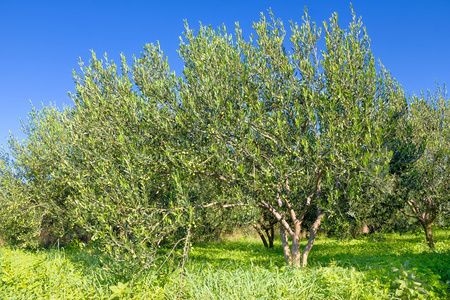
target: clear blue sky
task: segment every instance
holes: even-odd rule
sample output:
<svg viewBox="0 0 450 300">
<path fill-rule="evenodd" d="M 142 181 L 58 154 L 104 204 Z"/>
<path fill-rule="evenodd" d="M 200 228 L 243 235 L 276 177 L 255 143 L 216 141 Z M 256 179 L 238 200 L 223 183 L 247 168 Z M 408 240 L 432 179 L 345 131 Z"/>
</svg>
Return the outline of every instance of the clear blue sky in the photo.
<svg viewBox="0 0 450 300">
<path fill-rule="evenodd" d="M 78 58 L 89 61 L 91 48 L 101 57 L 106 51 L 109 57 L 119 62 L 119 54 L 123 52 L 131 61 L 131 55 L 141 53 L 143 44 L 159 41 L 173 69 L 180 75 L 182 64 L 176 52 L 184 25 L 183 20 L 187 20 L 191 27 L 197 28 L 200 21 L 204 24 L 210 24 L 216 27 L 225 24 L 230 30 L 238 20 L 246 36 L 250 35 L 252 22 L 258 21 L 260 12 L 266 12 L 270 7 L 276 17 L 282 19 L 287 28 L 290 20 L 301 22 L 303 7 L 307 6 L 312 19 L 320 23 L 330 17 L 333 12 L 338 12 L 341 26 L 346 27 L 350 20 L 350 1 L 338 0 L 324 0 L 270 1 L 266 0 L 214 1 L 132 1 L 89 1 L 85 0 L 69 1 L 36 1 L 0 0 L 0 144 L 5 145 L 10 131 L 19 138 L 25 137 L 20 130 L 20 118 L 25 120 L 31 108 L 30 101 L 38 108 L 41 102 L 47 105 L 51 102 L 58 106 L 71 105 L 71 101 L 67 96 L 68 91 L 74 91 L 72 69 L 79 71 Z M 375 1 L 353 0 L 353 6 L 357 15 L 361 16 L 371 38 L 373 52 L 410 94 L 429 89 L 435 90 L 435 81 L 450 84 L 450 0 L 417 1 L 413 0 L 381 0 Z"/>
</svg>

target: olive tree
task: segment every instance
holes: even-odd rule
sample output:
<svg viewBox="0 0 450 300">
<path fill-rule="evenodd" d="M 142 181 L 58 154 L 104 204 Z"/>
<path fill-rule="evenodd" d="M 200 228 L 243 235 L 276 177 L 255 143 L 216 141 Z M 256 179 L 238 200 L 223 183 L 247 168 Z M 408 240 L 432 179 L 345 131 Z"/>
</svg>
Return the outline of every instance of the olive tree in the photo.
<svg viewBox="0 0 450 300">
<path fill-rule="evenodd" d="M 184 141 L 171 138 L 171 132 L 165 126 L 174 119 L 173 113 L 161 104 L 164 98 L 171 95 L 175 91 L 163 89 L 158 80 L 173 81 L 174 75 L 164 71 L 168 63 L 156 52 L 156 47 L 147 46 L 141 58 L 135 58 L 132 65 L 128 66 L 126 60 L 122 57 L 121 69 L 105 56 L 105 60 L 98 60 L 94 52 L 89 66 L 82 66 L 82 74 L 75 75 L 76 87 L 76 94 L 71 95 L 75 105 L 73 114 L 69 125 L 72 136 L 72 156 L 67 163 L 74 166 L 75 184 L 79 194 L 76 202 L 79 213 L 79 221 L 91 235 L 98 248 L 106 253 L 116 262 L 127 262 L 128 270 L 123 269 L 123 264 L 117 264 L 116 272 L 135 272 L 140 268 L 148 268 L 156 265 L 159 260 L 163 261 L 172 260 L 166 252 L 159 253 L 161 247 L 172 249 L 183 246 L 188 239 L 193 213 L 186 204 L 186 198 L 190 190 L 183 182 L 183 176 L 177 173 L 170 161 L 166 144 L 171 144 L 173 148 L 182 149 Z M 149 62 L 153 64 L 152 69 L 148 69 Z"/>
<path fill-rule="evenodd" d="M 82 229 L 76 225 L 76 213 L 73 199 L 77 196 L 77 191 L 72 188 L 70 168 L 64 163 L 70 151 L 70 140 L 66 120 L 70 118 L 71 111 L 68 109 L 62 112 L 52 106 L 39 110 L 34 107 L 28 118 L 28 122 L 24 122 L 22 129 L 26 136 L 25 140 L 21 141 L 11 136 L 9 140 L 9 148 L 12 158 L 0 160 L 0 220 L 1 236 L 11 243 L 27 247 L 33 247 L 68 242 L 73 238 L 81 237 Z"/>
<path fill-rule="evenodd" d="M 431 228 L 441 212 L 444 211 L 449 202 L 450 181 L 449 158 L 450 154 L 449 105 L 445 92 L 439 89 L 436 94 L 423 95 L 411 98 L 409 109 L 405 115 L 402 123 L 398 126 L 394 146 L 395 154 L 392 159 L 391 167 L 396 179 L 396 186 L 394 194 L 398 202 L 402 205 L 401 209 L 406 216 L 416 219 L 424 229 L 427 243 L 431 249 L 435 244 Z"/>
<path fill-rule="evenodd" d="M 51 159 L 59 163 L 53 170 L 69 170 L 61 182 L 73 191 L 74 213 L 95 242 L 116 261 L 126 261 L 130 268 L 156 266 L 161 247 L 175 249 L 183 244 L 186 253 L 196 217 L 204 209 L 238 209 L 251 206 L 275 218 L 279 224 L 285 260 L 288 265 L 305 266 L 320 226 L 326 216 L 336 214 L 338 209 L 350 210 L 371 205 L 363 192 L 382 183 L 388 173 L 390 153 L 384 141 L 392 129 L 389 122 L 398 106 L 406 100 L 401 89 L 382 65 L 377 66 L 370 50 L 370 42 L 362 22 L 354 17 L 347 30 L 341 29 L 336 13 L 324 25 L 324 49 L 318 48 L 322 30 L 305 15 L 302 24 L 292 23 L 289 39 L 281 21 L 261 15 L 261 20 L 253 25 L 257 35 L 246 40 L 237 24 L 234 35 L 228 34 L 224 26 L 217 30 L 202 26 L 197 34 L 187 26 L 178 51 L 185 65 L 182 76 L 175 76 L 159 46 L 148 45 L 130 67 L 123 56 L 120 71 L 114 62 L 98 60 L 94 54 L 89 66 L 83 67 L 81 75 L 75 75 L 77 93 L 71 96 L 75 105 L 63 122 L 62 131 L 53 141 L 64 148 L 64 154 Z M 301 252 L 300 240 L 306 216 L 312 217 L 308 242 Z M 162 255 L 162 261 L 171 260 L 170 255 Z M 285 50 L 288 43 L 292 50 Z"/>
<path fill-rule="evenodd" d="M 370 42 L 362 23 L 354 18 L 347 31 L 340 28 L 336 13 L 325 26 L 325 49 L 320 52 L 317 45 L 322 31 L 305 14 L 302 26 L 292 23 L 291 34 L 292 53 L 287 52 L 284 46 L 286 35 L 282 22 L 274 19 L 266 20 L 264 14 L 254 26 L 256 37 L 246 41 L 237 25 L 234 38 L 223 27 L 216 31 L 209 27 L 201 27 L 197 35 L 188 26 L 179 53 L 184 62 L 183 78 L 179 80 L 179 92 L 170 105 L 176 109 L 176 120 L 194 142 L 189 150 L 191 157 L 180 164 L 180 169 L 194 177 L 222 181 L 235 191 L 235 200 L 247 200 L 233 203 L 231 198 L 220 204 L 240 206 L 251 205 L 264 209 L 278 219 L 286 263 L 295 266 L 305 266 L 319 227 L 324 217 L 335 208 L 340 198 L 338 178 L 347 180 L 354 190 L 358 191 L 357 186 L 368 183 L 375 184 L 386 175 L 389 153 L 382 141 L 391 128 L 385 124 L 397 102 L 405 101 L 402 90 L 383 67 L 377 68 L 369 46 Z M 311 208 L 315 208 L 315 219 L 311 226 L 308 242 L 302 253 L 300 249 L 301 226 L 305 216 Z M 351 201 L 362 201 L 356 192 Z"/>
</svg>

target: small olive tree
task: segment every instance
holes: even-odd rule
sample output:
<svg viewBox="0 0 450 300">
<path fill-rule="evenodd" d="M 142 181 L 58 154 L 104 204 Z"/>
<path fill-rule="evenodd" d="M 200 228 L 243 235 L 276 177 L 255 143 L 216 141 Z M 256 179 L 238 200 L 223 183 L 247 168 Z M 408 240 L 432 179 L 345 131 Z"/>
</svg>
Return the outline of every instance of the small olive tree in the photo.
<svg viewBox="0 0 450 300">
<path fill-rule="evenodd" d="M 450 170 L 448 166 L 450 154 L 450 119 L 449 104 L 445 91 L 440 90 L 435 94 L 423 95 L 411 99 L 409 110 L 404 116 L 403 122 L 399 124 L 393 146 L 395 153 L 392 160 L 391 167 L 396 179 L 396 186 L 394 193 L 396 200 L 402 204 L 402 212 L 407 216 L 416 219 L 424 229 L 427 243 L 431 249 L 435 244 L 431 228 L 432 225 L 448 205 L 450 188 Z"/>
<path fill-rule="evenodd" d="M 69 243 L 71 239 L 80 237 L 83 232 L 81 228 L 76 225 L 76 213 L 73 199 L 77 197 L 77 190 L 73 189 L 72 178 L 69 165 L 64 164 L 70 151 L 71 143 L 66 121 L 70 118 L 71 110 L 66 110 L 62 112 L 50 105 L 41 110 L 33 109 L 28 118 L 28 122 L 23 124 L 22 129 L 26 136 L 26 140 L 20 141 L 11 136 L 9 140 L 9 148 L 12 158 L 0 160 L 0 235 L 8 242 L 26 247 L 35 247 L 41 245 L 49 246 L 58 242 L 63 243 Z"/>
<path fill-rule="evenodd" d="M 186 243 L 190 234 L 193 210 L 188 207 L 185 199 L 190 191 L 170 161 L 168 151 L 173 148 L 182 149 L 184 141 L 173 139 L 171 129 L 165 127 L 175 119 L 173 113 L 160 103 L 165 97 L 173 94 L 175 90 L 165 90 L 160 81 L 172 82 L 175 78 L 173 74 L 166 72 L 167 61 L 163 60 L 154 47 L 148 46 L 140 59 L 135 58 L 132 66 L 128 66 L 123 56 L 120 71 L 113 61 L 97 59 L 94 52 L 89 66 L 82 66 L 82 73 L 75 76 L 77 93 L 71 96 L 75 104 L 74 111 L 69 125 L 72 136 L 71 156 L 67 163 L 74 167 L 74 184 L 79 193 L 76 203 L 79 214 L 79 221 L 91 235 L 98 248 L 105 252 L 116 262 L 126 262 L 127 270 L 123 268 L 124 264 L 118 264 L 114 271 L 134 273 L 140 268 L 158 267 L 160 262 L 173 260 L 168 253 L 175 254 L 170 249 L 182 248 Z M 160 252 L 162 247 L 169 250 Z M 151 62 L 153 69 L 147 68 Z"/>
</svg>

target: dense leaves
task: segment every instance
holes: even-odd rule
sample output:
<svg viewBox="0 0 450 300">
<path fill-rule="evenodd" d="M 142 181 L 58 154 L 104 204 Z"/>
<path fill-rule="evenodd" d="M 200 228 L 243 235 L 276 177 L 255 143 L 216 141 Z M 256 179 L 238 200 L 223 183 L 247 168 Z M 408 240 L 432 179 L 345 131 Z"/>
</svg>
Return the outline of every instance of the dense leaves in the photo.
<svg viewBox="0 0 450 300">
<path fill-rule="evenodd" d="M 450 147 L 450 120 L 448 102 L 445 90 L 438 89 L 437 93 L 411 99 L 410 108 L 401 124 L 398 128 L 396 136 L 393 140 L 393 147 L 396 153 L 391 162 L 391 173 L 395 175 L 396 185 L 394 191 L 395 197 L 402 207 L 405 215 L 416 219 L 424 229 L 429 248 L 434 248 L 434 241 L 431 229 L 431 225 L 440 217 L 441 213 L 445 213 L 448 209 L 450 185 L 449 165 Z"/>
<path fill-rule="evenodd" d="M 146 45 L 143 52 L 129 66 L 124 56 L 119 67 L 106 57 L 100 61 L 94 53 L 87 67 L 80 61 L 81 73 L 75 75 L 76 94 L 70 95 L 75 105 L 61 112 L 51 106 L 40 111 L 34 110 L 24 128 L 27 137 L 23 142 L 10 138 L 11 161 L 3 152 L 0 161 L 0 235 L 9 242 L 26 246 L 43 244 L 68 243 L 74 239 L 90 241 L 110 257 L 108 268 L 124 276 L 151 268 L 159 271 L 161 264 L 185 259 L 191 239 L 201 240 L 204 236 L 226 230 L 237 225 L 251 225 L 270 241 L 274 234 L 275 222 L 280 230 L 285 261 L 290 266 L 305 266 L 321 224 L 330 232 L 354 231 L 367 225 L 376 230 L 400 210 L 424 223 L 425 231 L 448 205 L 449 110 L 446 95 L 440 94 L 427 100 L 407 99 L 401 87 L 381 64 L 376 64 L 365 28 L 355 14 L 347 29 L 340 28 L 336 13 L 321 28 L 311 22 L 306 10 L 302 24 L 292 23 L 289 36 L 282 22 L 269 13 L 254 24 L 255 35 L 246 40 L 238 25 L 232 35 L 223 26 L 216 30 L 204 25 L 196 32 L 187 25 L 178 52 L 185 65 L 181 76 L 176 76 L 158 45 Z M 309 231 L 307 243 L 300 248 L 305 229 Z M 432 237 L 427 233 L 427 239 L 431 247 Z"/>
<path fill-rule="evenodd" d="M 34 247 L 40 244 L 47 245 L 56 243 L 58 239 L 62 241 L 83 235 L 83 230 L 77 225 L 74 211 L 76 206 L 74 201 L 79 193 L 73 186 L 74 179 L 71 170 L 73 166 L 64 163 L 71 149 L 70 133 L 66 121 L 70 119 L 71 109 L 61 112 L 51 106 L 39 111 L 35 109 L 29 114 L 28 124 L 23 125 L 23 130 L 27 137 L 26 141 L 19 141 L 11 137 L 9 147 L 13 159 L 9 160 L 6 154 L 0 162 L 0 208 L 1 220 L 0 224 L 2 237 L 9 242 L 16 243 L 29 247 Z"/>
</svg>

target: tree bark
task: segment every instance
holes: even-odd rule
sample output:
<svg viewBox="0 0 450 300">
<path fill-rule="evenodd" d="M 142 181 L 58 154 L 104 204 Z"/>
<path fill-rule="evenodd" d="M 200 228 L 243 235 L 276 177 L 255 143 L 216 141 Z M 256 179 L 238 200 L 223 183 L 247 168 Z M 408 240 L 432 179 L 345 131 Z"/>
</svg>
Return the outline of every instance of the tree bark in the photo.
<svg viewBox="0 0 450 300">
<path fill-rule="evenodd" d="M 296 267 L 300 267 L 301 265 L 300 247 L 299 242 L 300 244 L 300 238 L 299 234 L 296 233 L 292 238 L 292 266 Z"/>
<path fill-rule="evenodd" d="M 263 233 L 259 224 L 254 224 L 253 226 L 257 232 L 263 243 L 266 248 L 269 248 L 269 245 L 264 235 L 264 233 Z M 272 242 L 272 248 L 273 246 L 273 240 Z M 269 240 L 270 242 L 270 239 Z"/>
<path fill-rule="evenodd" d="M 301 261 L 301 267 L 306 267 L 307 265 L 307 261 L 309 253 L 311 250 L 315 241 L 315 238 L 319 227 L 321 223 L 322 219 L 325 215 L 325 214 L 320 211 L 320 208 L 318 211 L 318 215 L 314 223 L 311 228 L 308 242 L 302 254 Z"/>
<path fill-rule="evenodd" d="M 268 238 L 269 244 L 269 248 L 273 248 L 274 246 L 273 241 L 274 243 L 274 235 L 275 237 L 274 230 L 274 225 L 273 225 L 267 230 L 266 228 L 266 233 Z"/>
<path fill-rule="evenodd" d="M 292 257 L 293 255 L 292 262 L 293 266 L 298 267 L 302 264 L 299 263 L 301 262 L 300 247 L 301 224 L 302 223 L 298 219 L 294 219 L 294 234 L 292 237 Z"/>
<path fill-rule="evenodd" d="M 428 223 L 422 222 L 422 225 L 425 231 L 426 239 L 427 243 L 431 250 L 435 248 L 435 244 L 431 227 L 431 223 Z"/>
<path fill-rule="evenodd" d="M 286 230 L 283 225 L 284 224 L 280 224 L 280 231 L 282 243 L 283 250 L 286 264 L 290 266 L 292 263 L 292 259 L 291 252 L 289 246 Z"/>
</svg>

